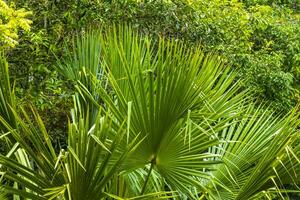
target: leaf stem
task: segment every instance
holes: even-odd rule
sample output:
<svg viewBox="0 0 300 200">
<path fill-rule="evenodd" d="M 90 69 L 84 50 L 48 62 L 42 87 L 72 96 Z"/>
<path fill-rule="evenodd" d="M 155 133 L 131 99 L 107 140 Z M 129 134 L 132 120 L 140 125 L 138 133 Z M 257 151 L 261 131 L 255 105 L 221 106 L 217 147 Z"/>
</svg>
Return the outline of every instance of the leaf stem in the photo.
<svg viewBox="0 0 300 200">
<path fill-rule="evenodd" d="M 155 159 L 154 158 L 151 162 L 150 168 L 146 177 L 146 179 L 142 188 L 140 195 L 143 195 L 145 191 L 147 184 L 153 168 L 155 163 Z"/>
</svg>

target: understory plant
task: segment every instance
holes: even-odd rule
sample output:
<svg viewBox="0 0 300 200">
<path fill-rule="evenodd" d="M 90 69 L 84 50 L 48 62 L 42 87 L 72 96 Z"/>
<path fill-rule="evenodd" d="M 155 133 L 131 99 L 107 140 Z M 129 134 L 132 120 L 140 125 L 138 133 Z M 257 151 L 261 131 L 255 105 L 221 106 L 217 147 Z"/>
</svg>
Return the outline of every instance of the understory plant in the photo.
<svg viewBox="0 0 300 200">
<path fill-rule="evenodd" d="M 66 50 L 66 58 L 58 58 L 57 70 L 64 78 L 75 84 L 74 105 L 68 125 L 68 135 L 67 148 L 56 151 L 41 118 L 34 108 L 14 108 L 8 98 L 13 98 L 13 94 L 3 96 L 2 106 L 8 108 L 0 116 L 1 130 L 13 144 L 10 151 L 5 155 L 0 155 L 0 178 L 4 192 L 16 198 L 33 199 L 66 199 L 70 200 L 125 199 L 193 199 L 224 200 L 288 198 L 289 193 L 298 192 L 300 169 L 300 147 L 298 126 L 299 122 L 296 110 L 284 116 L 276 114 L 265 105 L 255 106 L 255 99 L 248 90 L 242 90 L 236 75 L 218 55 L 204 54 L 200 47 L 189 48 L 183 42 L 161 38 L 154 41 L 145 36 L 140 36 L 128 26 L 121 26 L 86 32 L 74 41 L 73 49 Z M 7 118 L 8 113 L 17 122 L 13 126 Z M 286 189 L 286 185 L 295 185 L 294 189 Z M 7 63 L 3 60 L 1 68 L 7 67 Z M 8 72 L 5 79 L 9 80 Z M 0 89 L 0 95 L 5 93 Z M 1 81 L 1 87 L 5 86 Z"/>
</svg>

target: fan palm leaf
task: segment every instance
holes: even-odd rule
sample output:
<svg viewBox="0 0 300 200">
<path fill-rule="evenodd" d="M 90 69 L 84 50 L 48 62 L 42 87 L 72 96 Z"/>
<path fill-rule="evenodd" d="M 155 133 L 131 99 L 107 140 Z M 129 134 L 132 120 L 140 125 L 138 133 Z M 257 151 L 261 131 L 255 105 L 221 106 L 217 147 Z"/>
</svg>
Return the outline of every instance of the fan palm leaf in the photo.
<svg viewBox="0 0 300 200">
<path fill-rule="evenodd" d="M 151 176 L 152 171 L 158 171 L 173 189 L 189 192 L 191 185 L 196 185 L 199 190 L 204 188 L 194 177 L 210 178 L 208 173 L 218 161 L 209 159 L 217 155 L 206 152 L 208 148 L 220 143 L 214 132 L 224 126 L 228 120 L 239 114 L 238 107 L 242 106 L 248 92 L 240 92 L 240 87 L 235 81 L 235 74 L 230 72 L 224 65 L 222 59 L 217 56 L 202 54 L 200 46 L 192 49 L 186 47 L 183 43 L 172 40 L 159 39 L 158 43 L 154 44 L 146 37 L 140 37 L 128 27 L 118 27 L 100 34 L 101 56 L 100 63 L 105 75 L 102 79 L 98 79 L 96 75 L 91 76 L 94 80 L 94 88 L 98 89 L 98 95 L 104 103 L 105 109 L 109 109 L 119 122 L 127 118 L 127 142 L 138 136 L 141 139 L 146 138 L 127 160 L 124 165 L 124 169 L 140 169 L 150 164 L 147 176 Z M 92 96 L 88 86 L 81 82 L 79 85 L 81 94 L 89 96 L 93 103 L 97 104 L 97 99 Z M 145 186 L 149 179 L 145 176 Z M 142 186 L 141 193 L 145 192 Z"/>
<path fill-rule="evenodd" d="M 283 117 L 272 114 L 264 108 L 254 109 L 252 105 L 242 119 L 233 123 L 227 128 L 220 132 L 221 137 L 226 141 L 221 147 L 214 147 L 212 152 L 221 154 L 224 163 L 218 166 L 216 170 L 212 175 L 215 179 L 227 186 L 230 190 L 225 190 L 219 187 L 212 190 L 209 194 L 209 199 L 237 199 L 256 199 L 258 194 L 263 193 L 265 197 L 271 193 L 275 193 L 283 198 L 282 193 L 289 192 L 284 188 L 284 184 L 293 183 L 298 183 L 299 178 L 299 142 L 299 130 L 296 129 L 299 124 L 298 116 L 293 113 Z"/>
<path fill-rule="evenodd" d="M 1 122 L 4 123 L 15 139 L 18 143 L 18 149 L 27 153 L 25 157 L 31 161 L 26 165 L 18 160 L 0 154 L 0 164 L 6 167 L 1 169 L 1 179 L 14 182 L 21 186 L 20 188 L 15 188 L 5 183 L 3 187 L 6 193 L 32 199 L 53 199 L 61 196 L 67 199 L 100 199 L 107 195 L 102 191 L 113 176 L 118 173 L 121 164 L 129 153 L 134 149 L 137 144 L 134 140 L 129 144 L 123 147 L 125 149 L 115 162 L 110 162 L 111 158 L 116 152 L 118 146 L 125 132 L 121 127 L 116 133 L 111 127 L 111 121 L 107 115 L 103 116 L 99 115 L 92 129 L 90 128 L 88 118 L 84 119 L 79 114 L 77 109 L 73 110 L 74 121 L 69 123 L 68 142 L 68 149 L 63 150 L 57 155 L 51 143 L 45 128 L 38 114 L 33 112 L 37 126 L 34 126 L 24 110 L 23 114 L 23 118 L 28 121 L 24 122 L 15 112 L 19 126 L 18 130 L 14 129 L 1 118 Z"/>
</svg>

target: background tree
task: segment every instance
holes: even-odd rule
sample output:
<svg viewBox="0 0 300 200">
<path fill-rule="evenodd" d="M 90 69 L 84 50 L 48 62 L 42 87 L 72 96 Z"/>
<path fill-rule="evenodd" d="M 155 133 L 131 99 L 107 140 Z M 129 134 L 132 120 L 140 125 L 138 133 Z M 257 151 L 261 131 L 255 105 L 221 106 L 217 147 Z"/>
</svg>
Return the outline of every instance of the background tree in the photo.
<svg viewBox="0 0 300 200">
<path fill-rule="evenodd" d="M 31 12 L 27 11 L 24 9 L 17 9 L 19 10 L 14 9 L 14 5 L 8 6 L 5 1 L 1 0 L 0 3 L 0 43 L 1 47 L 0 47 L 2 50 L 9 47 L 15 47 L 15 46 L 18 42 L 17 43 L 18 37 L 18 30 L 21 29 L 25 31 L 29 31 L 30 29 L 30 25 L 32 22 L 27 17 L 32 14 Z"/>
</svg>

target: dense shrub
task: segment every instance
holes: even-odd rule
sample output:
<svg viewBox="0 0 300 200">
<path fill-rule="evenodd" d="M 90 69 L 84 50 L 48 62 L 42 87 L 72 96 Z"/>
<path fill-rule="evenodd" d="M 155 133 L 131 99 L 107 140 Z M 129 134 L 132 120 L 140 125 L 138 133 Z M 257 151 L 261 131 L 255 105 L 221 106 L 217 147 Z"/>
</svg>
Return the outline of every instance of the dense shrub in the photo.
<svg viewBox="0 0 300 200">
<path fill-rule="evenodd" d="M 99 1 L 79 0 L 61 1 L 63 0 L 49 1 L 36 0 L 32 1 L 11 0 L 18 7 L 23 7 L 33 12 L 33 21 L 31 33 L 21 33 L 21 38 L 18 46 L 8 53 L 12 76 L 17 79 L 17 96 L 31 101 L 43 111 L 52 111 L 53 117 L 66 114 L 59 111 L 70 106 L 66 100 L 72 92 L 68 89 L 73 86 L 62 83 L 59 76 L 54 72 L 53 67 L 56 63 L 55 54 L 58 58 L 65 57 L 64 44 L 70 44 L 73 36 L 82 33 L 85 29 L 103 24 L 120 23 L 129 23 L 142 33 L 181 39 L 186 41 L 191 46 L 200 43 L 206 52 L 215 51 L 227 58 L 228 62 L 239 72 L 239 76 L 244 80 L 244 87 L 254 90 L 260 102 L 266 100 L 272 103 L 279 112 L 286 112 L 297 103 L 300 73 L 300 20 L 298 12 L 297 1 L 260 1 L 250 0 L 241 2 L 232 0 L 196 1 L 177 0 L 169 1 L 154 1 L 116 0 L 112 1 L 104 0 Z M 60 105 L 62 109 L 52 109 L 54 105 Z M 59 123 L 49 125 L 61 127 Z"/>
<path fill-rule="evenodd" d="M 17 44 L 18 34 L 17 34 L 19 29 L 23 29 L 25 31 L 29 31 L 31 22 L 30 20 L 26 18 L 28 16 L 32 13 L 24 10 L 25 9 L 20 9 L 18 10 L 14 9 L 14 4 L 10 5 L 10 6 L 6 4 L 6 2 L 2 0 L 0 0 L 0 50 L 7 49 L 5 48 L 13 47 Z"/>
</svg>

